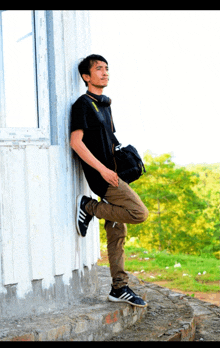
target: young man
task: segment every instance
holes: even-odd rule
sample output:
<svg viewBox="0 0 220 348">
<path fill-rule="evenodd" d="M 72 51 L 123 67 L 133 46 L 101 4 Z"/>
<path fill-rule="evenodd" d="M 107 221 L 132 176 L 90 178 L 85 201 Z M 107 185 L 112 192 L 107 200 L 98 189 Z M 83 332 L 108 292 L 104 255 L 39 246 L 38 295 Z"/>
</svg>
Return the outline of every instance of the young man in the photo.
<svg viewBox="0 0 220 348">
<path fill-rule="evenodd" d="M 134 306 L 145 307 L 147 304 L 128 287 L 128 276 L 124 269 L 124 244 L 127 233 L 126 223 L 135 224 L 144 222 L 148 216 L 148 211 L 138 195 L 123 181 L 119 178 L 115 169 L 114 152 L 114 147 L 103 124 L 96 115 L 95 111 L 101 113 L 104 118 L 106 123 L 115 131 L 110 109 L 111 100 L 102 94 L 109 81 L 108 63 L 102 56 L 96 55 L 91 55 L 83 60 L 79 65 L 79 72 L 87 87 L 88 87 L 87 96 L 83 95 L 76 101 L 72 107 L 71 134 L 70 146 L 80 156 L 85 176 L 92 191 L 97 195 L 101 197 L 101 202 L 85 196 L 80 195 L 77 199 L 77 213 L 76 220 L 77 230 L 80 236 L 85 237 L 86 235 L 89 223 L 94 216 L 100 219 L 105 219 L 105 229 L 107 233 L 108 249 L 108 254 L 111 274 L 113 281 L 112 286 L 112 290 L 109 296 L 109 300 L 115 302 L 127 302 Z"/>
</svg>

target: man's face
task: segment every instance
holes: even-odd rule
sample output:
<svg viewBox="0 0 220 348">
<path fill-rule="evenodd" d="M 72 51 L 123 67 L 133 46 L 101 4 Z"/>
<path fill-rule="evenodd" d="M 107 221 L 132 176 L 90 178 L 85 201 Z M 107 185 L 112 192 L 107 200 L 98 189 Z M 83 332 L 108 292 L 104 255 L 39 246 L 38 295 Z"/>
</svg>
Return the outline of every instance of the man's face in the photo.
<svg viewBox="0 0 220 348">
<path fill-rule="evenodd" d="M 109 80 L 109 78 L 108 67 L 106 63 L 101 61 L 95 61 L 93 65 L 90 70 L 90 76 L 84 74 L 83 76 L 87 83 L 92 85 L 94 87 L 98 88 L 102 88 L 107 87 Z"/>
</svg>

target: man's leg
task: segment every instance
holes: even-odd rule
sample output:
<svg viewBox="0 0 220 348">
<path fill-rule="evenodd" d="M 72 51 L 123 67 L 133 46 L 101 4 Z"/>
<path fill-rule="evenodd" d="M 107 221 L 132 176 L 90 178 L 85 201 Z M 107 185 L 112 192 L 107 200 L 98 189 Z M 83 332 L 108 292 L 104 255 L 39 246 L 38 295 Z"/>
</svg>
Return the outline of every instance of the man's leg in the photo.
<svg viewBox="0 0 220 348">
<path fill-rule="evenodd" d="M 85 208 L 88 214 L 95 216 L 99 219 L 104 219 L 107 221 L 117 222 L 122 224 L 126 223 L 133 224 L 138 224 L 143 222 L 147 219 L 148 215 L 148 211 L 144 204 L 141 200 L 139 196 L 129 187 L 130 186 L 119 178 L 119 187 L 109 186 L 103 201 L 99 202 L 93 199 L 91 199 Z"/>
<path fill-rule="evenodd" d="M 126 223 L 135 224 L 144 222 L 148 216 L 148 211 L 138 195 L 124 182 L 119 178 L 119 187 L 109 186 L 103 201 L 99 202 L 92 200 L 86 205 L 85 209 L 90 215 L 95 216 L 100 219 L 102 218 L 106 220 L 105 227 L 107 233 L 108 247 L 108 252 L 111 274 L 113 281 L 113 287 L 116 289 L 122 287 L 128 283 L 128 276 L 124 270 L 124 244 L 127 231 Z"/>
<path fill-rule="evenodd" d="M 128 280 L 128 276 L 124 270 L 124 245 L 125 237 L 127 232 L 126 223 L 135 224 L 144 222 L 148 216 L 148 211 L 138 195 L 124 182 L 119 178 L 119 187 L 108 186 L 109 187 L 104 198 L 101 202 L 97 202 L 96 200 L 83 197 L 81 201 L 80 208 L 82 216 L 85 216 L 85 221 L 87 218 L 86 214 L 90 217 L 95 216 L 100 219 L 102 218 L 106 220 L 105 228 L 107 232 L 108 246 L 108 251 L 111 273 L 113 280 L 113 284 L 112 289 L 108 297 L 111 302 L 125 302 L 137 307 L 146 307 L 147 303 L 132 291 L 127 284 Z"/>
<path fill-rule="evenodd" d="M 114 223 L 110 221 L 106 221 L 105 225 L 105 229 L 107 233 L 108 258 L 109 258 L 111 276 L 113 281 L 112 284 L 115 289 L 120 288 L 128 284 L 128 280 L 129 278 L 127 274 L 124 269 L 124 248 L 125 238 L 127 234 L 127 228 L 126 224 L 117 223 L 114 227 Z"/>
</svg>

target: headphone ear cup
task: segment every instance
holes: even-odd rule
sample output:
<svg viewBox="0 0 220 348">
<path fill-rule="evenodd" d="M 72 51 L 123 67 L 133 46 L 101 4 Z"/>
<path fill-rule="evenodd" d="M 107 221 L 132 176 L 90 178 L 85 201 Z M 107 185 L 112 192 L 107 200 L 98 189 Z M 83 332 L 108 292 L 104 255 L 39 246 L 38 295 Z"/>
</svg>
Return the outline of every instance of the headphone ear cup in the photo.
<svg viewBox="0 0 220 348">
<path fill-rule="evenodd" d="M 100 101 L 103 106 L 110 106 L 112 101 L 110 101 L 112 100 L 104 95 L 102 95 Z"/>
<path fill-rule="evenodd" d="M 93 99 L 101 105 L 105 107 L 107 107 L 111 105 L 112 101 L 110 98 L 104 95 L 99 96 L 95 95 L 93 98 L 92 94 L 91 96 L 88 90 L 86 94 L 89 96 L 89 97 Z"/>
</svg>

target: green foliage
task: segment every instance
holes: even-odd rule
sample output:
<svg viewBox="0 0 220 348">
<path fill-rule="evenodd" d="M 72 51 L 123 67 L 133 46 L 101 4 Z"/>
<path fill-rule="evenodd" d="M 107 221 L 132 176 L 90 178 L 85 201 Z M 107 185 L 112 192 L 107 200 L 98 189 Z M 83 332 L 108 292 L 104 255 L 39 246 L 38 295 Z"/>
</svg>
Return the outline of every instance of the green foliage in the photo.
<svg viewBox="0 0 220 348">
<path fill-rule="evenodd" d="M 220 292 L 219 282 L 220 261 L 209 255 L 209 257 L 181 254 L 181 253 L 173 255 L 166 250 L 160 252 L 156 250 L 149 251 L 144 248 L 138 247 L 130 246 L 125 248 L 126 259 L 125 264 L 126 270 L 130 272 L 136 272 L 136 276 L 141 279 L 145 280 L 149 282 L 164 281 L 169 282 L 169 286 L 180 290 L 187 291 L 216 292 Z"/>
<path fill-rule="evenodd" d="M 171 154 L 163 154 L 159 156 L 152 156 L 148 151 L 144 158 L 146 169 L 146 173 L 137 181 L 130 185 L 139 195 L 149 211 L 149 217 L 145 223 L 138 225 L 128 225 L 128 233 L 127 244 L 131 239 L 133 245 L 146 248 L 149 250 L 166 250 L 170 253 L 175 254 L 181 253 L 193 255 L 213 255 L 217 258 L 220 258 L 220 164 L 208 165 L 190 165 L 186 167 L 177 166 L 172 161 Z M 100 233 L 102 246 L 106 245 L 106 234 L 104 228 L 104 221 L 101 219 L 100 228 Z"/>
<path fill-rule="evenodd" d="M 144 158 L 147 172 L 137 181 L 130 186 L 138 193 L 150 212 L 148 220 L 144 224 L 138 225 L 128 225 L 129 237 L 136 237 L 140 245 L 152 249 L 162 250 L 166 249 L 173 253 L 197 254 L 218 252 L 220 249 L 219 239 L 220 231 L 219 217 L 220 213 L 220 202 L 219 185 L 220 167 L 216 166 L 213 170 L 202 166 L 178 167 L 172 162 L 170 154 L 163 154 L 154 158 L 148 151 Z"/>
</svg>

